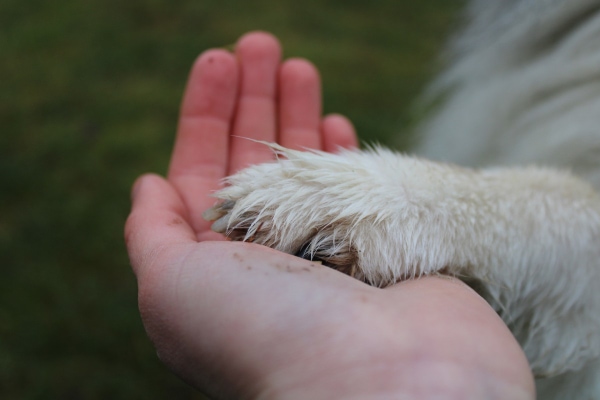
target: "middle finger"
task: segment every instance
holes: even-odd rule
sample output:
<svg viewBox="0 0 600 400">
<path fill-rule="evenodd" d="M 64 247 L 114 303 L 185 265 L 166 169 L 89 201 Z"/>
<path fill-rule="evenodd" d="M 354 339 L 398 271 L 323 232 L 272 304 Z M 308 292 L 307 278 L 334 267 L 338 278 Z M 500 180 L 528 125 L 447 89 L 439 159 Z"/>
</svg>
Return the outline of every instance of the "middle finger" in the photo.
<svg viewBox="0 0 600 400">
<path fill-rule="evenodd" d="M 242 37 L 238 42 L 236 48 L 236 53 L 241 66 L 241 80 L 239 97 L 230 146 L 229 169 L 230 174 L 251 165 L 268 161 L 273 159 L 272 151 L 266 146 L 247 140 L 247 138 L 272 142 L 276 141 L 276 111 L 277 73 L 281 56 L 281 48 L 277 40 L 272 35 L 261 32 L 253 32 Z"/>
</svg>

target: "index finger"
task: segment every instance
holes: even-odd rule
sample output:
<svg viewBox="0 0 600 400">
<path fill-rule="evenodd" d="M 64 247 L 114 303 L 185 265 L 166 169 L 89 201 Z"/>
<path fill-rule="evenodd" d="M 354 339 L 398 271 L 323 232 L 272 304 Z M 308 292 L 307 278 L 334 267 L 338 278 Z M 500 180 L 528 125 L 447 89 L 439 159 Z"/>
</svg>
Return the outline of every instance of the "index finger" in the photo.
<svg viewBox="0 0 600 400">
<path fill-rule="evenodd" d="M 207 195 L 219 188 L 221 179 L 226 175 L 228 159 L 228 144 L 232 118 L 236 101 L 238 82 L 238 63 L 234 56 L 225 50 L 208 50 L 199 57 L 192 69 L 182 104 L 177 135 L 168 174 L 168 178 L 179 191 L 188 210 L 191 225 L 199 235 L 209 230 L 209 223 L 202 219 L 201 213 L 216 201 Z"/>
</svg>

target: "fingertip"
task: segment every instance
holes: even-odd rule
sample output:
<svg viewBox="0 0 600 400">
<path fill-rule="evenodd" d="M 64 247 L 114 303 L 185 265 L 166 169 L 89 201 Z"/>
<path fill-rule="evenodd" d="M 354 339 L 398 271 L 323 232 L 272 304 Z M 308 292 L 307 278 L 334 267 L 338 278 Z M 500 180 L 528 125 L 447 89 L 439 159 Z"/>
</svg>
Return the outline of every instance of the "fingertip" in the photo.
<svg viewBox="0 0 600 400">
<path fill-rule="evenodd" d="M 235 52 L 242 64 L 246 61 L 250 61 L 251 62 L 259 60 L 259 62 L 273 65 L 276 67 L 280 62 L 282 54 L 282 49 L 279 40 L 273 35 L 267 32 L 259 31 L 254 31 L 246 34 L 241 37 L 236 44 L 235 48 Z"/>
<path fill-rule="evenodd" d="M 132 199 L 132 213 L 136 211 L 142 210 L 142 212 L 150 212 L 166 210 L 180 215 L 185 218 L 188 212 L 179 194 L 173 186 L 166 179 L 159 175 L 152 173 L 147 173 L 137 178 L 132 187 L 131 197 Z"/>
<path fill-rule="evenodd" d="M 323 118 L 321 126 L 323 137 L 323 146 L 325 151 L 330 152 L 336 152 L 341 148 L 350 149 L 354 149 L 358 148 L 358 140 L 355 129 L 351 121 L 341 114 L 330 114 Z"/>
<path fill-rule="evenodd" d="M 317 68 L 308 60 L 301 58 L 291 58 L 282 63 L 280 70 L 280 79 L 285 80 L 289 80 L 292 82 L 298 82 L 298 84 L 320 84 L 320 75 Z"/>
<path fill-rule="evenodd" d="M 264 31 L 257 30 L 246 33 L 239 38 L 235 46 L 236 52 L 244 52 L 248 50 L 275 52 L 280 55 L 281 53 L 281 45 L 278 39 L 271 33 Z"/>
<path fill-rule="evenodd" d="M 131 198 L 132 202 L 135 202 L 136 198 L 139 198 L 142 191 L 145 191 L 147 186 L 153 184 L 150 182 L 161 177 L 156 174 L 152 173 L 147 173 L 137 177 L 132 186 L 131 194 Z"/>
<path fill-rule="evenodd" d="M 209 49 L 199 55 L 194 62 L 191 70 L 186 88 L 181 110 L 181 116 L 200 116 L 205 115 L 214 116 L 225 120 L 229 119 L 232 112 L 238 84 L 238 62 L 233 54 L 223 49 Z"/>
<path fill-rule="evenodd" d="M 232 53 L 224 49 L 218 48 L 211 48 L 200 53 L 195 60 L 193 66 L 193 70 L 205 64 L 211 64 L 217 61 L 225 60 L 227 61 L 231 60 L 235 61 L 235 58 Z"/>
<path fill-rule="evenodd" d="M 210 49 L 201 53 L 194 61 L 191 72 L 191 78 L 196 77 L 218 74 L 218 76 L 224 76 L 229 77 L 237 75 L 237 61 L 235 56 L 231 53 L 223 49 Z"/>
<path fill-rule="evenodd" d="M 132 186 L 131 197 L 133 202 L 140 201 L 153 193 L 156 189 L 156 187 L 161 185 L 163 180 L 168 185 L 164 179 L 157 174 L 153 173 L 145 173 L 137 178 Z"/>
</svg>

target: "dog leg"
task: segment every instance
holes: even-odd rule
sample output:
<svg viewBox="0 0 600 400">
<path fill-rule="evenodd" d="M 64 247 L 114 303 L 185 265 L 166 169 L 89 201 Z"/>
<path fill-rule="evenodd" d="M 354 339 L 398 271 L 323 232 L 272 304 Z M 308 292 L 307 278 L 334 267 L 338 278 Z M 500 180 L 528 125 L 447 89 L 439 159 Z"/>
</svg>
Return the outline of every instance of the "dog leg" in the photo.
<svg viewBox="0 0 600 400">
<path fill-rule="evenodd" d="M 581 368 L 600 353 L 600 232 L 600 198 L 590 185 L 564 172 L 537 168 L 513 168 L 473 170 L 401 155 L 383 149 L 335 154 L 293 151 L 271 144 L 280 159 L 276 162 L 250 167 L 228 178 L 228 186 L 215 194 L 221 201 L 204 215 L 215 221 L 213 228 L 235 240 L 251 241 L 306 258 L 322 260 L 324 264 L 350 274 L 372 285 L 383 287 L 402 280 L 440 272 L 477 282 L 482 294 L 499 313 L 521 344 L 537 377 L 553 376 Z"/>
</svg>

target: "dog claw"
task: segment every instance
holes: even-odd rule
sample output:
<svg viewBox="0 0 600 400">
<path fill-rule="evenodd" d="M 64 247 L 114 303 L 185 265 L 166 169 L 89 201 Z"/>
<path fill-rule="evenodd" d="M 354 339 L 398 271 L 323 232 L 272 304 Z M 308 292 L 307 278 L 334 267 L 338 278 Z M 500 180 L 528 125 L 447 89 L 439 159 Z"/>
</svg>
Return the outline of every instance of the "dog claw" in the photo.
<svg viewBox="0 0 600 400">
<path fill-rule="evenodd" d="M 225 200 L 224 202 L 220 204 L 220 207 L 222 210 L 231 211 L 234 207 L 236 203 L 236 201 L 234 200 Z"/>
<path fill-rule="evenodd" d="M 230 216 L 229 212 L 218 219 L 212 224 L 211 229 L 215 232 L 224 234 L 227 230 L 229 222 Z"/>
<path fill-rule="evenodd" d="M 214 206 L 210 208 L 203 212 L 202 217 L 207 221 L 216 221 L 220 219 L 224 216 L 228 214 L 233 208 L 236 202 L 232 200 L 227 200 Z"/>
</svg>

